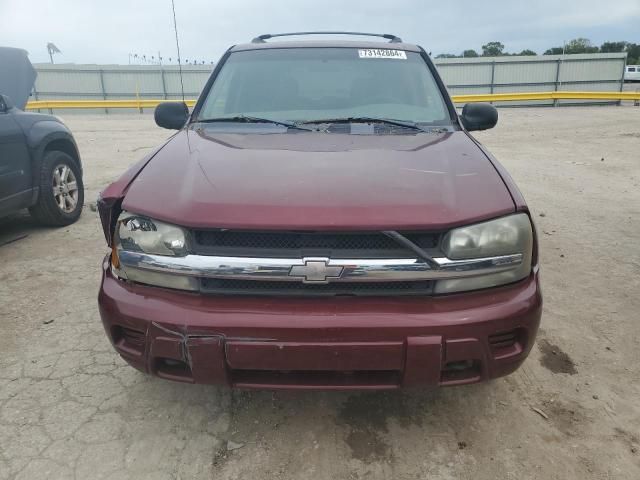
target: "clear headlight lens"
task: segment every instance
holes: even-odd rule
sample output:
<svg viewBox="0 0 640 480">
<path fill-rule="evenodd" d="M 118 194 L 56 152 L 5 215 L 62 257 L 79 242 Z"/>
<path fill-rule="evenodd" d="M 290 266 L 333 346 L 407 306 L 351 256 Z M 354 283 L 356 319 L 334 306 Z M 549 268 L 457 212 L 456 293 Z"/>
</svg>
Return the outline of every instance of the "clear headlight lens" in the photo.
<svg viewBox="0 0 640 480">
<path fill-rule="evenodd" d="M 512 283 L 527 277 L 531 272 L 532 265 L 533 235 L 531 223 L 527 214 L 522 213 L 452 230 L 446 234 L 443 240 L 443 251 L 448 258 L 458 260 L 499 256 L 513 254 L 522 254 L 522 262 L 518 265 L 509 270 L 466 278 L 439 280 L 435 287 L 435 293 L 450 293 L 487 288 Z"/>
<path fill-rule="evenodd" d="M 136 251 L 151 254 L 171 256 L 186 256 L 187 252 L 187 241 L 185 233 L 182 228 L 135 214 L 124 212 L 119 217 L 115 231 L 118 248 L 125 250 Z"/>
</svg>

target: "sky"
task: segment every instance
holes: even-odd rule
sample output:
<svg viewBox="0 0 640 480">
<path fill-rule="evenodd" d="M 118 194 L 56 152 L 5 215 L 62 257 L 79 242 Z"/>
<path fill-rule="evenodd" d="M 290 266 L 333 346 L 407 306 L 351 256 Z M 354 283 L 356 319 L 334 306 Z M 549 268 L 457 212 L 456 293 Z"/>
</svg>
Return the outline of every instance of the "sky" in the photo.
<svg viewBox="0 0 640 480">
<path fill-rule="evenodd" d="M 425 0 L 296 0 L 175 0 L 180 45 L 183 60 L 214 63 L 230 45 L 249 42 L 256 34 L 311 30 L 346 30 L 397 34 L 409 43 L 417 43 L 433 54 L 461 52 L 470 48 L 480 52 L 482 45 L 490 41 L 501 41 L 509 53 L 531 48 L 538 53 L 576 37 L 587 37 L 597 46 L 606 41 L 625 40 L 640 44 L 640 0 L 617 0 L 605 2 L 598 0 L 542 0 L 538 1 L 500 0 L 485 2 L 461 0 L 448 2 Z M 157 57 L 159 52 L 166 62 L 177 57 L 170 0 L 0 0 L 0 45 L 27 49 L 33 63 L 50 61 L 45 45 L 51 41 L 62 51 L 53 58 L 58 63 L 128 64 L 132 53 Z"/>
</svg>

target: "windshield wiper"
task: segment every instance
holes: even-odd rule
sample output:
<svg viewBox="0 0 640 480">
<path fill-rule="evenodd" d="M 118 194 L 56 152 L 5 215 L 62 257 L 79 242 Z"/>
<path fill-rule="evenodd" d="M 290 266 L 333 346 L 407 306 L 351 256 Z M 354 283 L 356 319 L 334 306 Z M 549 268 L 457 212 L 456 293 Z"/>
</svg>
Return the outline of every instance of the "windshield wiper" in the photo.
<svg viewBox="0 0 640 480">
<path fill-rule="evenodd" d="M 378 123 L 399 126 L 424 132 L 429 131 L 414 122 L 384 118 L 368 117 L 346 117 L 344 118 L 322 119 L 300 122 L 300 124 L 345 123 L 355 123 L 359 122 L 368 123 Z"/>
<path fill-rule="evenodd" d="M 317 129 L 302 126 L 296 123 L 272 119 L 256 117 L 244 115 L 237 115 L 239 116 L 227 117 L 222 117 L 196 120 L 199 123 L 212 123 L 221 122 L 244 123 L 267 123 L 284 126 L 289 128 L 310 131 L 314 131 Z"/>
</svg>

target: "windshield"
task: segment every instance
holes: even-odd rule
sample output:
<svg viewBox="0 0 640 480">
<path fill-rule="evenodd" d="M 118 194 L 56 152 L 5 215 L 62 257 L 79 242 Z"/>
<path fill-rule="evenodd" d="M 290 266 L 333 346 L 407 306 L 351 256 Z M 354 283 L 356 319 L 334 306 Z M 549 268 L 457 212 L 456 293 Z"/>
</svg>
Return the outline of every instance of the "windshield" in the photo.
<svg viewBox="0 0 640 480">
<path fill-rule="evenodd" d="M 350 48 L 285 48 L 245 51 L 232 53 L 224 64 L 206 98 L 198 117 L 199 121 L 242 116 L 258 117 L 291 122 L 312 122 L 317 120 L 367 117 L 391 119 L 436 125 L 451 124 L 447 108 L 433 76 L 423 58 L 415 52 Z M 386 52 L 395 53 L 391 59 L 382 55 Z M 378 56 L 367 56 L 372 52 L 383 52 Z"/>
</svg>

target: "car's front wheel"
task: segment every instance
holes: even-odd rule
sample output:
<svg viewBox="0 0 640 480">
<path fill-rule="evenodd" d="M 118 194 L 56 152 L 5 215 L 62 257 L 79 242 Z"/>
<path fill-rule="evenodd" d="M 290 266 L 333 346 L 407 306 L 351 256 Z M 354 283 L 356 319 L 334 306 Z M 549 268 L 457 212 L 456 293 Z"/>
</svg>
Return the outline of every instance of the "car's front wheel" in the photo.
<svg viewBox="0 0 640 480">
<path fill-rule="evenodd" d="M 64 226 L 75 222 L 81 214 L 84 201 L 84 190 L 80 168 L 71 156 L 61 151 L 50 151 L 44 156 L 39 177 L 39 194 L 37 203 L 30 210 L 31 215 L 41 223 L 54 226 Z"/>
</svg>

